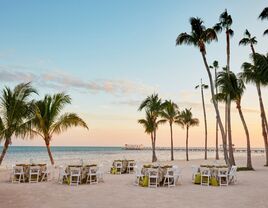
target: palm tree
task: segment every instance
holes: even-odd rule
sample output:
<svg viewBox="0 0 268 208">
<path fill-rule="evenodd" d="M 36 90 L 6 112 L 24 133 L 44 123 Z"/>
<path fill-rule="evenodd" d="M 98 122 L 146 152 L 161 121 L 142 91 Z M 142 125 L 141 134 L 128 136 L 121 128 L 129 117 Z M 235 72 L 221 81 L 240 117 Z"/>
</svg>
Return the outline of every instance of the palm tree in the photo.
<svg viewBox="0 0 268 208">
<path fill-rule="evenodd" d="M 266 9 L 265 7 L 261 13 L 260 13 L 259 17 L 261 20 L 268 19 L 268 7 L 266 7 Z M 268 35 L 268 29 L 266 30 L 265 30 L 263 35 Z"/>
<path fill-rule="evenodd" d="M 252 56 L 253 61 L 254 63 L 253 64 L 246 62 L 242 65 L 243 72 L 239 73 L 242 80 L 247 83 L 252 83 L 256 85 L 259 100 L 261 121 L 262 129 L 262 133 L 264 141 L 266 153 L 266 164 L 264 165 L 268 166 L 268 149 L 267 130 L 266 125 L 267 123 L 265 111 L 263 102 L 262 98 L 261 85 L 267 85 L 268 62 L 268 56 L 266 57 L 263 55 L 256 53 L 256 54 Z"/>
<path fill-rule="evenodd" d="M 67 113 L 61 114 L 62 110 L 67 104 L 71 104 L 71 100 L 70 96 L 63 93 L 58 93 L 53 95 L 45 95 L 44 99 L 40 100 L 35 103 L 35 117 L 32 122 L 32 131 L 33 133 L 42 137 L 45 142 L 49 157 L 52 165 L 54 165 L 54 160 L 50 148 L 50 143 L 54 134 L 59 134 L 65 131 L 69 128 L 73 126 L 80 126 L 88 129 L 87 125 L 77 114 L 73 113 Z"/>
<path fill-rule="evenodd" d="M 191 113 L 191 109 L 192 108 L 188 109 L 187 108 L 181 112 L 179 118 L 180 116 L 180 118 L 177 123 L 178 124 L 183 128 L 187 127 L 186 128 L 186 160 L 189 161 L 188 150 L 188 145 L 189 129 L 191 127 L 200 125 L 199 124 L 199 120 L 197 118 L 193 118 L 192 111 Z"/>
<path fill-rule="evenodd" d="M 164 120 L 169 123 L 170 128 L 171 144 L 171 158 L 172 162 L 174 160 L 173 147 L 173 123 L 178 121 L 179 117 L 178 107 L 177 104 L 176 104 L 170 100 L 166 100 L 164 103 L 164 108 L 162 112 L 161 111 L 161 116 L 163 119 Z"/>
<path fill-rule="evenodd" d="M 214 69 L 214 73 L 215 73 L 214 77 L 215 77 L 214 83 L 215 89 L 216 94 L 218 94 L 218 90 L 216 81 L 217 79 L 217 71 L 219 67 L 218 61 L 215 60 L 213 63 L 213 66 L 210 66 L 211 69 Z M 215 155 L 216 160 L 219 160 L 219 155 L 218 140 L 218 127 L 219 127 L 218 123 L 218 119 L 216 117 L 216 145 L 215 143 L 216 149 L 215 147 L 216 157 Z M 218 103 L 216 100 L 216 104 L 218 107 Z"/>
<path fill-rule="evenodd" d="M 205 135 L 205 160 L 207 160 L 207 126 L 206 111 L 205 107 L 204 94 L 203 90 L 208 88 L 208 85 L 202 83 L 202 79 L 201 78 L 201 83 L 194 88 L 196 89 L 200 87 L 201 92 L 202 104 L 204 117 Z"/>
<path fill-rule="evenodd" d="M 138 123 L 142 124 L 145 130 L 145 133 L 149 134 L 151 138 L 152 148 L 152 162 L 156 162 L 157 160 L 157 158 L 155 150 L 155 143 L 154 130 L 158 128 L 159 124 L 164 123 L 164 121 L 163 120 L 159 120 L 155 122 L 154 119 L 153 113 L 147 110 L 146 111 L 146 117 L 147 118 L 138 120 Z"/>
<path fill-rule="evenodd" d="M 0 166 L 2 162 L 10 144 L 12 143 L 12 136 L 20 137 L 24 138 L 29 135 L 30 129 L 30 124 L 32 112 L 32 103 L 29 99 L 33 93 L 37 94 L 37 91 L 32 87 L 30 83 L 23 83 L 18 85 L 12 90 L 6 86 L 2 92 L 1 99 L 1 106 L 0 129 L 0 141 L 4 141 L 4 145 L 0 159 Z"/>
<path fill-rule="evenodd" d="M 228 95 L 230 98 L 232 102 L 233 100 L 236 104 L 236 107 L 238 110 L 241 121 L 243 125 L 246 136 L 247 148 L 247 166 L 249 169 L 253 169 L 252 166 L 251 157 L 251 153 L 250 140 L 248 128 L 246 123 L 244 117 L 241 106 L 241 102 L 242 96 L 244 92 L 245 87 L 244 83 L 242 79 L 236 77 L 234 73 L 230 71 L 228 75 L 227 71 L 223 71 L 219 73 L 217 81 L 217 85 L 219 86 L 220 92 L 217 96 L 220 101 L 224 101 L 226 102 Z"/>
<path fill-rule="evenodd" d="M 158 119 L 164 107 L 164 104 L 163 104 L 161 99 L 158 96 L 158 94 L 151 94 L 153 95 L 149 96 L 144 100 L 142 102 L 140 105 L 138 110 L 140 111 L 144 109 L 145 109 L 146 112 L 150 112 L 152 118 L 151 118 L 154 125 L 153 136 L 152 145 L 153 157 L 152 161 L 156 163 L 157 159 L 155 152 L 156 142 L 156 133 L 158 125 L 159 124 L 165 122 L 161 120 L 159 122 Z"/>
<path fill-rule="evenodd" d="M 239 45 L 245 46 L 249 45 L 251 49 L 253 54 L 255 54 L 254 44 L 255 46 L 257 43 L 256 36 L 254 36 L 252 37 L 249 31 L 246 29 L 244 34 L 244 38 L 241 39 L 239 43 Z"/>
<path fill-rule="evenodd" d="M 227 151 L 225 133 L 224 129 L 220 115 L 219 109 L 216 102 L 214 89 L 212 77 L 207 61 L 206 56 L 206 44 L 208 44 L 215 40 L 216 42 L 217 38 L 217 35 L 214 29 L 210 28 L 206 28 L 203 24 L 203 21 L 199 18 L 192 18 L 194 17 L 190 18 L 191 29 L 191 33 L 189 34 L 185 33 L 181 33 L 177 38 L 176 41 L 176 45 L 180 45 L 184 44 L 188 45 L 192 45 L 199 48 L 200 53 L 201 53 L 204 64 L 209 78 L 211 94 L 214 107 L 219 125 L 222 137 L 223 146 L 224 154 L 224 158 L 226 163 L 229 163 L 228 155 Z"/>
<path fill-rule="evenodd" d="M 226 47 L 227 63 L 226 67 L 227 69 L 227 73 L 229 73 L 230 69 L 230 37 L 232 37 L 234 33 L 232 29 L 231 28 L 232 22 L 232 18 L 230 14 L 229 14 L 226 9 L 220 16 L 219 19 L 219 23 L 217 23 L 214 27 L 215 31 L 217 32 L 221 32 L 224 30 L 225 30 L 226 36 Z M 227 97 L 226 108 L 226 117 L 227 125 L 225 129 L 226 134 L 226 138 L 228 135 L 229 153 L 229 161 L 231 165 L 234 165 L 233 145 L 232 143 L 231 124 L 231 101 L 229 97 Z"/>
</svg>

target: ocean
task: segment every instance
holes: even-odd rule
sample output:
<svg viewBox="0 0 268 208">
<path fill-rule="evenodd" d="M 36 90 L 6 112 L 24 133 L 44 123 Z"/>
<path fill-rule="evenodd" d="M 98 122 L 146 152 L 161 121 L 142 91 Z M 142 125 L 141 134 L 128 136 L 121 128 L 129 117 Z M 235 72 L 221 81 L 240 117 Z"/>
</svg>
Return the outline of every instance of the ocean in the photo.
<svg viewBox="0 0 268 208">
<path fill-rule="evenodd" d="M 55 147 L 51 147 L 51 149 L 56 165 L 79 164 L 82 162 L 86 164 L 98 164 L 102 162 L 109 164 L 111 164 L 113 160 L 120 159 L 133 159 L 137 161 L 144 162 L 151 162 L 151 150 L 126 150 L 120 147 L 93 147 L 61 146 L 57 146 Z M 46 147 L 42 146 L 10 146 L 2 164 L 4 166 L 9 166 L 13 164 L 20 163 L 29 163 L 30 161 L 36 163 L 50 163 Z M 157 150 L 156 153 L 159 161 L 166 161 L 170 160 L 170 150 Z M 175 160 L 185 160 L 185 151 L 181 151 L 175 150 L 174 155 Z M 200 159 L 204 157 L 204 152 L 189 152 L 190 159 Z M 215 152 L 208 152 L 208 158 L 215 158 Z M 246 156 L 246 153 L 235 153 L 236 156 Z M 264 155 L 261 153 L 251 153 L 257 155 Z M 224 156 L 220 151 L 220 157 Z M 0 147 L 0 151 L 2 151 L 2 147 Z"/>
</svg>

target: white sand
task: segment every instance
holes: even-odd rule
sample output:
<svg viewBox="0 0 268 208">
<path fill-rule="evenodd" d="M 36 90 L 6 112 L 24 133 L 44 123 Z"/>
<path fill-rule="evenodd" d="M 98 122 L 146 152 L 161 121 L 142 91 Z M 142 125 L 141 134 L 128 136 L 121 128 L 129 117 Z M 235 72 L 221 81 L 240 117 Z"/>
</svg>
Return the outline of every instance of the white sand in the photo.
<svg viewBox="0 0 268 208">
<path fill-rule="evenodd" d="M 105 175 L 105 182 L 95 185 L 81 185 L 77 187 L 73 187 L 57 184 L 56 181 L 50 182 L 44 182 L 36 184 L 11 184 L 8 180 L 8 171 L 0 170 L 0 208 L 25 207 L 38 207 L 43 208 L 58 207 L 82 207 L 105 208 L 113 207 L 120 208 L 132 208 L 149 207 L 157 208 L 182 207 L 186 208 L 191 207 L 197 208 L 208 207 L 214 208 L 221 207 L 236 208 L 241 207 L 264 208 L 268 208 L 268 167 L 264 167 L 264 157 L 254 157 L 253 162 L 256 171 L 242 172 L 238 172 L 238 184 L 225 187 L 207 187 L 191 184 L 191 165 L 196 164 L 196 165 L 213 163 L 213 161 L 193 160 L 189 162 L 181 161 L 172 162 L 183 169 L 182 184 L 172 188 L 161 187 L 156 189 L 138 187 L 133 185 L 134 175 Z M 244 166 L 244 159 L 237 159 L 238 166 Z"/>
</svg>

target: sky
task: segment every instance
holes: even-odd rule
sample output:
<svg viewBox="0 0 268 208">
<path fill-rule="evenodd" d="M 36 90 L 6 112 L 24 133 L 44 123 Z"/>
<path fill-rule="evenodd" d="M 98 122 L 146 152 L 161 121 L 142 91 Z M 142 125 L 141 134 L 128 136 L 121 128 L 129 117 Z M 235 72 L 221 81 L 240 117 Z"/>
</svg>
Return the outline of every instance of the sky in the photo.
<svg viewBox="0 0 268 208">
<path fill-rule="evenodd" d="M 62 134 L 53 136 L 52 145 L 59 146 L 122 146 L 126 144 L 142 144 L 146 146 L 150 146 L 150 137 L 144 133 L 144 129 L 136 121 L 144 117 L 144 113 L 137 110 L 142 100 L 152 93 L 158 93 L 163 100 L 171 99 L 178 104 L 180 109 L 191 108 L 195 117 L 199 118 L 201 125 L 190 129 L 189 146 L 204 146 L 204 126 L 200 92 L 194 88 L 199 82 L 201 78 L 208 84 L 207 76 L 199 50 L 191 46 L 175 46 L 176 37 L 182 32 L 190 32 L 189 17 L 199 17 L 203 19 L 206 26 L 210 27 L 217 23 L 219 15 L 226 9 L 232 15 L 234 36 L 231 40 L 231 70 L 236 73 L 240 72 L 242 63 L 249 60 L 250 47 L 239 47 L 238 43 L 246 28 L 259 40 L 255 50 L 260 53 L 268 53 L 268 36 L 263 36 L 263 31 L 268 28 L 268 21 L 261 21 L 257 18 L 259 14 L 268 5 L 266 0 L 239 0 L 235 1 L 227 0 L 218 1 L 212 0 L 180 0 L 172 1 L 148 0 L 144 1 L 104 0 L 53 1 L 31 0 L 19 1 L 11 0 L 0 0 L 0 89 L 6 86 L 13 87 L 18 83 L 30 81 L 39 90 L 39 97 L 33 97 L 40 100 L 45 94 L 51 94 L 64 91 L 72 97 L 72 104 L 66 107 L 64 111 L 77 113 L 88 123 L 89 131 L 79 128 L 73 128 Z M 263 147 L 261 132 L 257 93 L 254 85 L 248 85 L 242 101 L 242 105 L 249 129 L 253 147 Z M 207 56 L 209 64 L 218 59 L 220 66 L 226 65 L 225 38 L 224 33 L 219 35 L 219 40 L 207 46 Z M 232 124 L 233 141 L 235 146 L 244 147 L 246 143 L 243 127 L 233 103 Z M 210 94 L 208 89 L 205 94 L 208 122 L 208 146 L 215 147 L 215 113 L 210 101 Z M 162 125 L 158 131 L 157 146 L 170 146 L 169 125 Z M 176 125 L 174 129 L 174 146 L 185 146 L 185 130 Z M 44 145 L 42 139 L 37 137 L 31 140 L 18 138 L 13 138 L 13 145 Z M 267 89 L 263 88 L 264 105 L 268 105 L 268 98 Z M 223 105 L 221 111 L 223 117 Z"/>
</svg>

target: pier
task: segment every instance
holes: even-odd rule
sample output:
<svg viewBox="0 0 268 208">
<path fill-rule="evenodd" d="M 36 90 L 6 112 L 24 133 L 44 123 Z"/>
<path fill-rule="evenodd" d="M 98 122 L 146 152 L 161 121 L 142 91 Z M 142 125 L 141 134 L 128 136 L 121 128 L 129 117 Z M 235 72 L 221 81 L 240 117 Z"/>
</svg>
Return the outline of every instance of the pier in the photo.
<svg viewBox="0 0 268 208">
<path fill-rule="evenodd" d="M 152 150 L 152 147 L 147 147 L 140 145 L 125 145 L 125 147 L 122 147 L 122 149 L 127 150 Z M 205 150 L 205 148 L 199 147 L 191 147 L 187 149 L 189 150 L 187 151 L 192 152 L 204 152 Z M 265 149 L 263 148 L 251 148 L 251 152 L 254 153 L 265 153 Z M 234 152 L 242 153 L 246 153 L 247 151 L 247 149 L 245 148 L 234 148 Z M 161 150 L 159 151 L 166 150 L 170 150 L 170 147 L 156 147 L 156 150 Z M 185 151 L 185 147 L 174 147 L 174 151 Z M 208 147 L 207 150 L 209 152 L 215 152 L 216 150 L 216 148 Z M 223 149 L 221 148 L 218 149 L 220 150 L 218 151 L 223 152 Z"/>
</svg>

